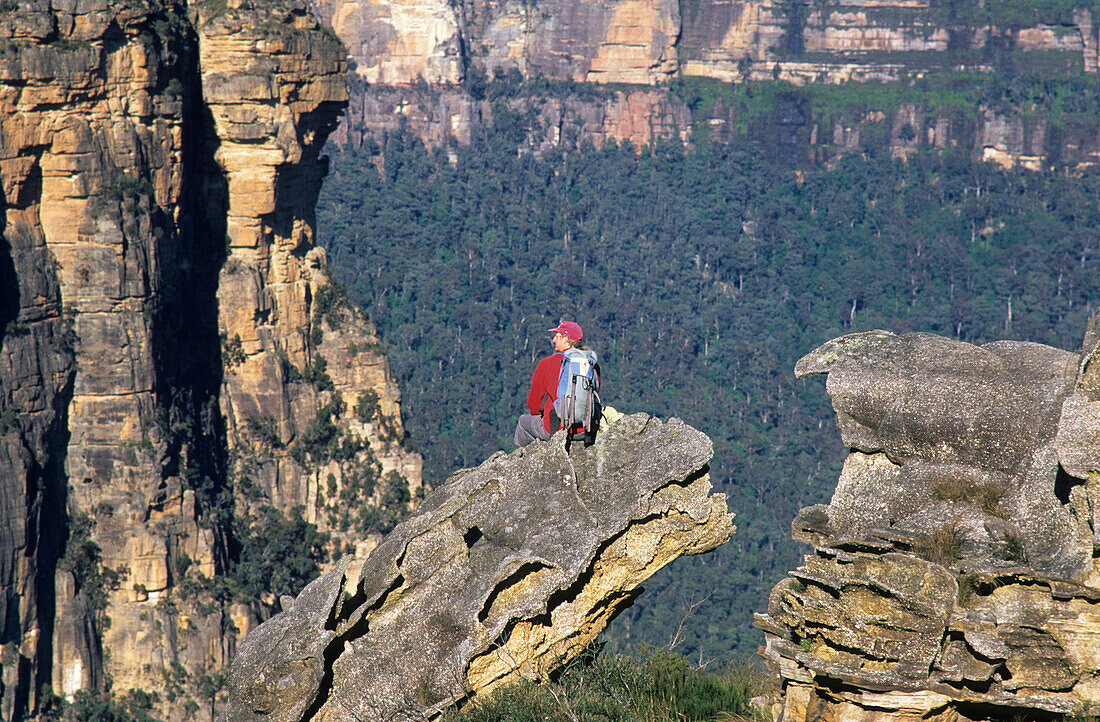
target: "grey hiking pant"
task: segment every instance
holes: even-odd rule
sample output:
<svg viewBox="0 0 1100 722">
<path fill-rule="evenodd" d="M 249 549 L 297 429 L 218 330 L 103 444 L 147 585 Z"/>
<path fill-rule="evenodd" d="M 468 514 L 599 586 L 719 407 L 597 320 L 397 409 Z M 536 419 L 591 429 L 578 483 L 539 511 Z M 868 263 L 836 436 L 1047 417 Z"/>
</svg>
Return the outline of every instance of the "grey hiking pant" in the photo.
<svg viewBox="0 0 1100 722">
<path fill-rule="evenodd" d="M 544 429 L 542 417 L 538 415 L 526 414 L 520 414 L 514 434 L 514 442 L 517 447 L 523 447 L 535 440 L 549 440 L 551 435 Z"/>
</svg>

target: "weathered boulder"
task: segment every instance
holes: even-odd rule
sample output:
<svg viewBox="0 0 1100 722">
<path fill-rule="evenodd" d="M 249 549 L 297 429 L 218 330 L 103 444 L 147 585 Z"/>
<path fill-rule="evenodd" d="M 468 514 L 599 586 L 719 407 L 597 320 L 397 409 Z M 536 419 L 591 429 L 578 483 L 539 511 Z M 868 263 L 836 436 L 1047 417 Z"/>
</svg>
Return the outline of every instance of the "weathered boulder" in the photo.
<svg viewBox="0 0 1100 722">
<path fill-rule="evenodd" d="M 799 361 L 794 372 L 799 378 L 827 372 L 826 388 L 832 398 L 842 439 L 852 449 L 828 512 L 831 534 L 857 537 L 873 528 L 909 529 L 923 535 L 947 527 L 956 528 L 970 544 L 962 555 L 998 563 L 1018 563 L 1014 548 L 1007 558 L 989 549 L 982 537 L 997 533 L 991 526 L 1014 535 L 1034 568 L 1068 577 L 1086 572 L 1092 556 L 1092 538 L 1079 534 L 1078 511 L 1068 502 L 1072 487 L 1083 483 L 1087 471 L 1076 479 L 1059 465 L 1056 441 L 1063 408 L 1074 394 L 1080 355 L 1032 343 L 1002 341 L 980 347 L 928 334 L 893 334 L 876 331 L 831 340 Z M 1087 445 L 1073 453 L 1089 454 Z M 1086 462 L 1074 469 L 1080 475 Z"/>
<path fill-rule="evenodd" d="M 365 559 L 349 563 L 359 576 L 338 569 L 311 584 L 287 610 L 254 630 L 245 640 L 231 669 L 226 720 L 410 720 L 518 678 L 541 678 L 583 648 L 641 592 L 636 586 L 678 555 L 706 552 L 727 540 L 733 530 L 724 495 L 710 493 L 707 463 L 713 452 L 707 436 L 675 419 L 665 422 L 636 413 L 604 428 L 593 446 L 566 449 L 562 434 L 509 454 L 497 453 L 477 468 L 458 471 Z"/>
<path fill-rule="evenodd" d="M 797 377 L 825 373 L 842 438 L 851 448 L 831 503 L 802 510 L 792 525 L 795 538 L 817 547 L 798 569 L 773 589 L 767 613 L 756 616 L 766 638 L 764 653 L 783 690 L 774 707 L 787 720 L 984 719 L 1100 711 L 1100 689 L 1094 681 L 1100 658 L 1100 593 L 1096 565 L 1100 419 L 1089 374 L 1097 340 L 1095 317 L 1080 354 L 1029 343 L 999 342 L 979 347 L 926 334 L 896 335 L 882 331 L 848 335 L 826 343 L 797 362 Z"/>
</svg>

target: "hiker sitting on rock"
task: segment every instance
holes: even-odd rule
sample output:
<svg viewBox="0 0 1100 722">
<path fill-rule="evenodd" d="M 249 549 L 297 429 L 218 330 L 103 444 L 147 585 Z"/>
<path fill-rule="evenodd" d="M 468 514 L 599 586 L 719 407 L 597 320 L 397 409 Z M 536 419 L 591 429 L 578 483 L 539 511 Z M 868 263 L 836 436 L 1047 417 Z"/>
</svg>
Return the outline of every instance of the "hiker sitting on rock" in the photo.
<svg viewBox="0 0 1100 722">
<path fill-rule="evenodd" d="M 560 429 L 568 429 L 572 438 L 583 438 L 586 444 L 592 444 L 598 423 L 600 408 L 598 393 L 599 383 L 599 370 L 596 353 L 582 346 L 583 332 L 577 322 L 565 321 L 548 331 L 554 334 L 551 340 L 555 353 L 540 360 L 533 373 L 526 403 L 530 413 L 520 414 L 514 434 L 514 441 L 518 448 L 537 440 L 548 440 L 553 432 Z"/>
</svg>

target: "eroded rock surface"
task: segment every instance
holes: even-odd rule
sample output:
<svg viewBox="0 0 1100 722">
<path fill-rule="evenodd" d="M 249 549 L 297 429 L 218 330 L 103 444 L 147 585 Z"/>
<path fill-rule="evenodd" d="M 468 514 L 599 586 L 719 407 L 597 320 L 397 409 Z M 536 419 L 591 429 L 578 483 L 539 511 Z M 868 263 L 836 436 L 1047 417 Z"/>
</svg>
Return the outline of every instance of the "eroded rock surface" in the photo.
<svg viewBox="0 0 1100 722">
<path fill-rule="evenodd" d="M 371 84 L 457 83 L 475 70 L 490 74 L 517 70 L 525 76 L 582 82 L 658 84 L 677 74 L 729 81 L 780 78 L 798 83 L 858 80 L 896 80 L 906 69 L 918 70 L 942 61 L 948 51 L 1012 48 L 1021 52 L 1057 53 L 1076 61 L 1087 71 L 1096 72 L 1097 36 L 1090 11 L 1083 7 L 1072 12 L 1012 18 L 967 19 L 949 14 L 933 3 L 904 0 L 846 0 L 834 4 L 793 8 L 780 0 L 702 0 L 690 3 L 677 0 L 546 0 L 535 6 L 511 0 L 312 0 L 318 13 L 344 40 L 355 63 L 355 72 Z"/>
<path fill-rule="evenodd" d="M 1100 587 L 1097 576 L 1097 509 L 1100 505 L 1100 415 L 1090 376 L 1098 319 L 1094 316 L 1081 353 L 1071 353 L 1037 344 L 1003 341 L 979 347 L 927 334 L 860 333 L 829 341 L 797 362 L 796 376 L 826 374 L 842 440 L 851 448 L 831 503 L 802 510 L 792 525 L 795 538 L 815 546 L 815 551 L 772 592 L 767 613 L 756 616 L 766 638 L 765 655 L 784 692 L 775 707 L 784 720 L 985 719 L 1016 715 L 1096 713 L 1100 708 L 1100 688 L 1094 680 L 1100 657 Z"/>
<path fill-rule="evenodd" d="M 565 448 L 561 434 L 510 454 L 498 453 L 476 468 L 458 472 L 423 502 L 416 515 L 399 525 L 366 559 L 350 563 L 357 574 L 335 570 L 309 586 L 288 610 L 260 626 L 246 638 L 231 669 L 228 720 L 410 720 L 517 678 L 541 678 L 580 650 L 640 593 L 636 586 L 678 555 L 706 552 L 727 540 L 733 530 L 724 495 L 712 494 L 706 466 L 713 452 L 709 438 L 676 419 L 664 422 L 636 413 L 603 429 L 593 446 Z"/>
<path fill-rule="evenodd" d="M 284 514 L 301 505 L 304 518 L 348 542 L 350 525 L 337 505 L 353 482 L 359 499 L 378 499 L 389 482 L 418 486 L 420 459 L 402 449 L 396 388 L 370 323 L 335 292 L 325 273 L 323 252 L 313 247 L 314 203 L 327 165 L 319 153 L 347 101 L 346 50 L 299 2 L 131 2 L 4 2 L 0 20 L 0 612 L 0 720 L 25 719 L 41 711 L 43 688 L 69 699 L 78 692 L 156 691 L 155 717 L 171 720 L 210 719 L 219 703 L 218 677 L 241 637 L 277 604 L 275 598 L 236 603 L 213 594 L 229 574 L 236 532 L 228 521 L 269 505 Z M 316 443 L 322 410 L 326 445 Z"/>
</svg>

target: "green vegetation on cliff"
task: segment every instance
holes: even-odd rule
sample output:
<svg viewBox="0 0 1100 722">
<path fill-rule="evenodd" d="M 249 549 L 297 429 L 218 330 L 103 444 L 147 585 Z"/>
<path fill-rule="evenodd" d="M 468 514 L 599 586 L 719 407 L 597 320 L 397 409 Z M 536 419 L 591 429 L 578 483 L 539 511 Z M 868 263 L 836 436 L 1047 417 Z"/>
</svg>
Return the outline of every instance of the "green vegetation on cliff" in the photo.
<svg viewBox="0 0 1100 722">
<path fill-rule="evenodd" d="M 795 85 L 783 82 L 754 82 L 730 84 L 707 78 L 687 77 L 672 81 L 668 90 L 691 110 L 693 121 L 692 136 L 703 145 L 712 134 L 711 119 L 730 120 L 729 132 L 738 142 L 747 137 L 773 145 L 797 141 L 800 159 L 814 145 L 820 146 L 826 162 L 851 151 L 848 147 L 832 148 L 829 143 L 835 128 L 859 129 L 859 148 L 881 151 L 888 148 L 893 130 L 891 122 L 899 108 L 908 107 L 914 120 L 898 133 L 899 139 L 918 148 L 934 145 L 927 132 L 939 133 L 938 141 L 961 149 L 979 147 L 982 114 L 992 112 L 1010 119 L 1021 118 L 1030 133 L 1041 127 L 1046 133 L 1046 153 L 1057 162 L 1063 144 L 1091 143 L 1100 113 L 1100 89 L 1096 75 L 1079 72 L 1080 56 L 1067 74 L 1064 58 L 1031 51 L 1024 56 L 1003 60 L 1004 64 L 1018 63 L 1027 68 L 1026 72 L 964 72 L 952 70 L 924 73 L 893 82 Z M 964 63 L 965 57 L 950 61 L 936 55 L 942 64 Z M 824 136 L 811 144 L 813 129 Z M 883 121 L 872 120 L 877 114 Z"/>
<path fill-rule="evenodd" d="M 986 0 L 982 3 L 971 0 L 931 0 L 928 7 L 932 15 L 938 19 L 974 27 L 994 26 L 1003 27 L 1027 27 L 1043 24 L 1053 25 L 1074 23 L 1074 13 L 1079 10 L 1087 10 L 1094 14 L 1100 12 L 1100 4 L 1093 0 Z"/>
<path fill-rule="evenodd" d="M 570 662 L 555 679 L 506 685 L 494 692 L 444 716 L 445 722 L 569 722 L 577 719 L 616 721 L 679 722 L 698 720 L 762 720 L 749 709 L 752 698 L 762 693 L 763 683 L 758 673 L 748 665 L 733 665 L 718 674 L 696 669 L 684 657 L 662 650 L 650 650 L 639 656 L 611 655 L 596 656 L 597 649 L 591 649 Z"/>
</svg>

